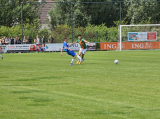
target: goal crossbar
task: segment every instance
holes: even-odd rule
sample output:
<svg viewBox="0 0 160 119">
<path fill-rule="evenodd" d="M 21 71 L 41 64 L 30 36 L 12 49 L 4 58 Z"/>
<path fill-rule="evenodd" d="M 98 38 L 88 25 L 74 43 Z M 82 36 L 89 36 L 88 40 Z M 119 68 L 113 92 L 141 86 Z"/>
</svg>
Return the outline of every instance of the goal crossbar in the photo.
<svg viewBox="0 0 160 119">
<path fill-rule="evenodd" d="M 140 24 L 138 25 L 119 25 L 122 26 L 160 26 L 160 24 Z"/>
</svg>

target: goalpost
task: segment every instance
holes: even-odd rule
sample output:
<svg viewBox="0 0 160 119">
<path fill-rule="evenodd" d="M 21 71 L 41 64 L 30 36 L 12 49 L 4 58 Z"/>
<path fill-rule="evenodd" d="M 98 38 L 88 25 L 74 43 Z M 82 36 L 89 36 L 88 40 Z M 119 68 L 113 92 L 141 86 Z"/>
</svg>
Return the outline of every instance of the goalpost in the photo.
<svg viewBox="0 0 160 119">
<path fill-rule="evenodd" d="M 138 49 L 160 49 L 160 24 L 141 24 L 137 25 L 120 25 L 119 28 L 119 40 L 117 48 L 117 50 L 130 50 L 135 49 L 133 50 Z"/>
</svg>

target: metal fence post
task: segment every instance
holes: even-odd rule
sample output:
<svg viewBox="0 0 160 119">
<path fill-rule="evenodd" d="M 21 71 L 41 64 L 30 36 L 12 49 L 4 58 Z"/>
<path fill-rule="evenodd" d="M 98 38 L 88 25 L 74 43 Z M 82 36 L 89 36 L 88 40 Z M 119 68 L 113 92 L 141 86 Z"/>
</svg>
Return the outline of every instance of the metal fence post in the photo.
<svg viewBox="0 0 160 119">
<path fill-rule="evenodd" d="M 98 40 L 98 31 L 96 31 L 96 43 Z"/>
<path fill-rule="evenodd" d="M 21 2 L 21 21 L 22 33 L 22 45 L 23 43 L 23 2 Z"/>
<path fill-rule="evenodd" d="M 48 41 L 48 30 L 47 32 L 47 43 Z"/>
<path fill-rule="evenodd" d="M 73 3 L 71 1 L 71 21 L 72 33 L 72 43 L 73 41 Z"/>
<path fill-rule="evenodd" d="M 120 3 L 120 26 L 121 24 L 121 1 Z"/>
</svg>

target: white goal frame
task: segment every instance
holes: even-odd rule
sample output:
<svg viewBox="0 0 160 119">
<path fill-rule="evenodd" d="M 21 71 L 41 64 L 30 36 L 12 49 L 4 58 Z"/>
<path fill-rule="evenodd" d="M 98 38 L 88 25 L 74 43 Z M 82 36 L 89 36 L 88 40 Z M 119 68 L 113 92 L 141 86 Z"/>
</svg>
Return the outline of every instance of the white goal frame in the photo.
<svg viewBox="0 0 160 119">
<path fill-rule="evenodd" d="M 122 35 L 121 37 L 122 29 L 121 31 L 122 27 L 127 26 L 160 26 L 160 24 L 140 24 L 138 25 L 120 25 L 119 29 L 120 27 L 119 34 L 120 39 L 119 37 L 120 43 L 119 41 L 120 52 L 122 49 Z"/>
</svg>

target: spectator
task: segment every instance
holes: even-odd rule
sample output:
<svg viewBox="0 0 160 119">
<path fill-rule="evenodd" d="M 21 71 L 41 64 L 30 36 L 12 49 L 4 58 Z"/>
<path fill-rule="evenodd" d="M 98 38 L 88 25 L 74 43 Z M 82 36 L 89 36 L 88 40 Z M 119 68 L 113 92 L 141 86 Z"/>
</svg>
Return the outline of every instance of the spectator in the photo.
<svg viewBox="0 0 160 119">
<path fill-rule="evenodd" d="M 5 42 L 7 38 L 4 36 L 4 37 Z"/>
<path fill-rule="evenodd" d="M 34 40 L 34 44 L 37 44 L 37 38 L 35 36 Z"/>
<path fill-rule="evenodd" d="M 54 41 L 53 37 L 52 36 L 51 34 L 49 40 L 48 38 L 48 43 L 53 43 Z"/>
<path fill-rule="evenodd" d="M 21 44 L 21 41 L 19 37 L 17 37 L 17 39 L 15 43 L 16 44 Z"/>
<path fill-rule="evenodd" d="M 3 37 L 1 43 L 2 41 L 2 45 L 5 45 L 5 39 Z"/>
<path fill-rule="evenodd" d="M 15 41 L 15 43 L 18 38 L 16 35 Z"/>
<path fill-rule="evenodd" d="M 38 34 L 36 38 L 37 38 L 37 44 L 40 44 L 40 40 Z"/>
<path fill-rule="evenodd" d="M 5 44 L 8 45 L 10 43 L 10 39 L 7 37 L 5 40 Z"/>
<path fill-rule="evenodd" d="M 41 48 L 39 43 L 38 45 L 37 43 L 36 47 L 36 51 L 39 52 Z"/>
<path fill-rule="evenodd" d="M 41 50 L 42 52 L 45 51 L 45 44 L 41 44 Z"/>
<path fill-rule="evenodd" d="M 25 35 L 24 37 L 23 42 L 23 44 L 27 44 L 27 40 Z"/>
<path fill-rule="evenodd" d="M 10 42 L 12 46 L 14 43 L 14 36 L 11 36 Z"/>
<path fill-rule="evenodd" d="M 42 39 L 41 38 L 41 43 L 44 44 L 46 40 L 44 35 Z"/>
<path fill-rule="evenodd" d="M 31 40 L 29 35 L 27 39 L 27 44 L 31 44 Z"/>
<path fill-rule="evenodd" d="M 2 43 L 0 38 L 0 40 L 0 46 Z"/>
</svg>

